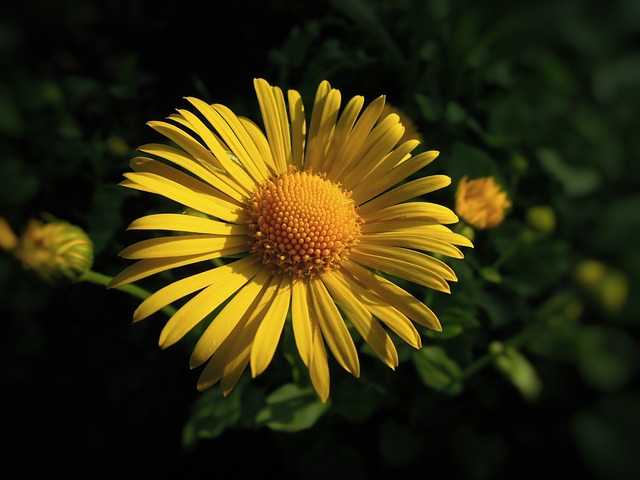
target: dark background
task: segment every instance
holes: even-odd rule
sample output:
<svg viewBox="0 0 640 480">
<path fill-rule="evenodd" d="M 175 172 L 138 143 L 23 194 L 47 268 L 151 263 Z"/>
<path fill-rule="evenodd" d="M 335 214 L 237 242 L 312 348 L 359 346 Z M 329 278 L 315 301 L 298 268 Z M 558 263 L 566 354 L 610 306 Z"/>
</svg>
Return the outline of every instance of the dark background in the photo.
<svg viewBox="0 0 640 480">
<path fill-rule="evenodd" d="M 637 130 L 639 10 L 635 2 L 485 2 L 391 1 L 307 2 L 279 0 L 226 2 L 110 1 L 105 2 L 12 0 L 0 6 L 0 213 L 19 231 L 29 218 L 45 211 L 85 228 L 97 246 L 94 270 L 113 276 L 127 264 L 116 255 L 132 239 L 123 230 L 131 220 L 160 206 L 158 199 L 137 196 L 117 186 L 137 145 L 159 140 L 145 122 L 166 117 L 190 95 L 230 106 L 237 113 L 258 118 L 252 80 L 259 76 L 280 87 L 299 89 L 310 102 L 318 82 L 326 77 L 346 98 L 363 93 L 368 101 L 383 93 L 414 115 L 428 134 L 428 144 L 455 160 L 454 145 L 461 139 L 492 154 L 534 151 L 537 144 L 573 154 L 576 179 L 585 165 L 600 173 L 601 187 L 585 197 L 571 196 L 549 172 L 535 165 L 520 190 L 514 217 L 524 218 L 525 206 L 549 200 L 559 214 L 559 239 L 570 254 L 596 257 L 624 272 L 631 283 L 628 305 L 614 316 L 585 300 L 584 325 L 604 328 L 607 354 L 595 359 L 596 367 L 609 360 L 623 379 L 608 386 L 588 381 L 588 361 L 537 358 L 536 367 L 546 386 L 538 403 L 527 402 L 496 372 L 488 369 L 470 380 L 464 394 L 453 397 L 414 387 L 415 376 L 398 376 L 394 392 L 360 421 L 339 412 L 358 410 L 360 398 L 339 393 L 346 376 L 332 376 L 337 414 L 325 415 L 312 428 L 292 433 L 241 424 L 186 447 L 182 430 L 193 414 L 198 372 L 188 371 L 189 348 L 177 346 L 161 352 L 156 342 L 164 321 L 158 317 L 132 326 L 129 319 L 139 300 L 88 283 L 56 287 L 45 285 L 5 254 L 0 261 L 1 369 L 4 466 L 35 474 L 102 475 L 140 474 L 158 478 L 228 475 L 238 478 L 271 474 L 286 478 L 369 478 L 373 475 L 418 475 L 476 480 L 535 478 L 552 475 L 609 480 L 637 478 L 640 434 L 637 340 L 638 141 Z M 558 274 L 553 283 L 519 303 L 513 291 L 486 286 L 490 294 L 503 300 L 502 308 L 536 308 L 568 278 Z M 516 330 L 489 322 L 474 342 Z M 433 110 L 414 100 L 418 92 L 426 92 Z M 494 133 L 481 138 L 468 118 Z M 461 163 L 437 167 L 454 176 Z M 573 133 L 580 118 L 587 141 Z"/>
</svg>

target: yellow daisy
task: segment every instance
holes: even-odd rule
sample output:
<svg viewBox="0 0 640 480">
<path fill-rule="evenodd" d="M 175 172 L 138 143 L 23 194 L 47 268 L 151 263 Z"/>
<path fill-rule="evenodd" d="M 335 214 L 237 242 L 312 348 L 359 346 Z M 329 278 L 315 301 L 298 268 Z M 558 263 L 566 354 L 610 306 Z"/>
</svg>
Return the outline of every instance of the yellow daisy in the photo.
<svg viewBox="0 0 640 480">
<path fill-rule="evenodd" d="M 186 300 L 161 331 L 159 342 L 162 349 L 174 344 L 208 317 L 209 321 L 191 353 L 190 368 L 203 367 L 197 389 L 204 390 L 219 382 L 225 396 L 233 389 L 248 364 L 253 377 L 263 373 L 273 359 L 286 321 L 290 320 L 297 348 L 319 398 L 326 403 L 330 390 L 327 347 L 339 365 L 358 378 L 361 370 L 353 334 L 359 336 L 392 369 L 398 365 L 398 355 L 390 333 L 419 349 L 422 340 L 413 323 L 435 330 L 442 330 L 437 317 L 426 305 L 390 280 L 388 274 L 443 292 L 450 292 L 449 282 L 458 280 L 450 266 L 426 252 L 462 259 L 463 255 L 458 246 L 472 246 L 470 241 L 443 225 L 456 223 L 458 218 L 449 208 L 415 198 L 451 184 L 448 176 L 436 175 L 406 180 L 438 157 L 435 150 L 412 156 L 417 140 L 397 144 L 405 131 L 396 113 L 379 120 L 386 99 L 381 95 L 363 110 L 364 98 L 356 95 L 341 109 L 341 93 L 324 80 L 318 87 L 308 129 L 301 95 L 292 89 L 287 95 L 261 78 L 254 81 L 265 130 L 247 118 L 237 116 L 227 107 L 188 97 L 192 109 L 179 110 L 165 121 L 151 121 L 148 125 L 178 146 L 151 143 L 138 149 L 148 155 L 134 158 L 122 186 L 161 195 L 189 208 L 184 214 L 169 213 L 144 216 L 132 222 L 128 229 L 169 231 L 175 234 L 141 241 L 124 249 L 120 256 L 136 261 L 111 281 L 112 289 L 157 273 L 204 261 L 209 268 L 176 281 L 151 294 L 134 312 L 134 322 L 144 319 L 177 300 Z"/>
</svg>

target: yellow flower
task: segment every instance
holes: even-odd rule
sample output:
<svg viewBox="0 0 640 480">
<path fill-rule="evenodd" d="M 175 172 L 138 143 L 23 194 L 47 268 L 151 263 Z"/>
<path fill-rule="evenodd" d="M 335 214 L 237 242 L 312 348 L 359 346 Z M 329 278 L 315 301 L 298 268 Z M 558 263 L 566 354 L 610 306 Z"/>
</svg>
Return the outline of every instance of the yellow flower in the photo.
<svg viewBox="0 0 640 480">
<path fill-rule="evenodd" d="M 504 220 L 506 210 L 510 208 L 512 204 L 507 195 L 495 181 L 493 177 L 484 177 L 475 179 L 469 181 L 467 175 L 461 179 L 457 188 L 455 200 L 455 212 L 465 221 L 472 226 L 479 229 L 488 229 L 493 228 L 501 224 Z"/>
<path fill-rule="evenodd" d="M 31 219 L 24 233 L 11 244 L 14 248 L 6 248 L 27 268 L 33 271 L 46 281 L 53 284 L 68 281 L 77 282 L 91 267 L 93 263 L 93 244 L 84 231 L 79 227 L 60 220 L 43 221 Z M 8 238 L 6 221 L 2 219 L 5 223 L 1 237 Z"/>
<path fill-rule="evenodd" d="M 214 311 L 191 355 L 190 366 L 195 369 L 206 363 L 197 385 L 202 391 L 219 382 L 224 396 L 231 391 L 248 364 L 253 378 L 265 371 L 273 358 L 286 322 L 290 323 L 301 359 L 308 368 L 312 384 L 321 400 L 326 403 L 330 389 L 329 366 L 326 347 L 344 369 L 357 377 L 361 370 L 353 335 L 358 334 L 390 369 L 398 365 L 398 355 L 389 331 L 417 349 L 422 340 L 413 323 L 441 331 L 437 316 L 423 303 L 384 276 L 390 274 L 442 292 L 450 292 L 449 282 L 458 280 L 449 265 L 423 251 L 459 258 L 464 257 L 458 246 L 472 246 L 471 242 L 443 225 L 459 221 L 451 209 L 424 201 L 402 203 L 451 184 L 443 174 L 420 178 L 393 187 L 435 160 L 439 152 L 431 151 L 411 156 L 418 140 L 397 144 L 404 130 L 394 115 L 377 122 L 385 104 L 381 96 L 363 109 L 364 97 L 352 97 L 340 115 L 341 94 L 325 80 L 318 87 L 308 129 L 301 94 L 290 89 L 286 103 L 283 91 L 258 78 L 254 83 L 265 129 L 219 104 L 209 104 L 196 98 L 187 98 L 193 109 L 181 109 L 166 121 L 151 121 L 148 125 L 180 147 L 153 143 L 138 148 L 146 155 L 134 158 L 122 186 L 158 194 L 187 207 L 185 213 L 152 214 L 133 221 L 128 229 L 178 232 L 182 234 L 143 240 L 124 249 L 120 256 L 137 261 L 114 278 L 109 287 L 117 287 L 177 267 L 214 260 L 199 272 L 163 287 L 143 301 L 134 313 L 134 321 L 142 320 L 175 301 L 187 299 L 163 328 L 158 342 L 163 349 L 176 343 Z"/>
</svg>

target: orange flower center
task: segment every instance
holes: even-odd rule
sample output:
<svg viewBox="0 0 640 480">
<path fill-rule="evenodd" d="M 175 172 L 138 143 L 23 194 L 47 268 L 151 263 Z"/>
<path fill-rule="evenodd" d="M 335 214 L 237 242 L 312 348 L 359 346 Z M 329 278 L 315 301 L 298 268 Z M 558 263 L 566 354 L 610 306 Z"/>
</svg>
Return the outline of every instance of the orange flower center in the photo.
<svg viewBox="0 0 640 480">
<path fill-rule="evenodd" d="M 350 199 L 351 193 L 345 191 L 338 185 L 326 179 L 326 175 L 315 175 L 309 172 L 299 172 L 292 168 L 289 172 L 271 179 L 256 189 L 249 203 L 251 251 L 261 256 L 263 263 L 278 273 L 286 273 L 299 277 L 308 277 L 339 268 L 340 262 L 347 258 L 360 235 L 360 225 L 363 221 L 356 212 L 354 202 Z"/>
</svg>

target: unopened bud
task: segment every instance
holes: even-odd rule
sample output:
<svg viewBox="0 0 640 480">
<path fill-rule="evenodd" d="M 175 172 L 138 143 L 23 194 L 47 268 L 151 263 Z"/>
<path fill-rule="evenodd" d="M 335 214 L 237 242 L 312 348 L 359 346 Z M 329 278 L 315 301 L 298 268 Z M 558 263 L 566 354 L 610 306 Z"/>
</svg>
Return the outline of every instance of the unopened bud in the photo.
<svg viewBox="0 0 640 480">
<path fill-rule="evenodd" d="M 18 244 L 13 253 L 27 268 L 33 271 L 46 281 L 54 284 L 66 281 L 76 282 L 93 266 L 93 243 L 81 228 L 64 221 L 55 220 L 48 222 L 33 219 L 29 223 L 26 230 L 20 238 Z"/>
<path fill-rule="evenodd" d="M 546 233 L 550 233 L 554 231 L 556 226 L 556 217 L 554 209 L 550 206 L 546 205 L 538 205 L 528 209 L 526 213 L 526 219 L 529 225 L 534 229 L 540 232 Z"/>
<path fill-rule="evenodd" d="M 627 300 L 629 288 L 628 278 L 624 273 L 597 260 L 587 259 L 578 263 L 575 269 L 575 277 L 579 284 L 591 295 L 595 298 L 603 309 L 609 313 L 617 313 L 623 308 Z"/>
<path fill-rule="evenodd" d="M 456 191 L 455 206 L 455 213 L 469 224 L 477 229 L 488 229 L 496 227 L 503 222 L 507 211 L 512 205 L 512 203 L 507 194 L 495 180 L 491 176 L 469 180 L 467 175 L 460 180 Z"/>
</svg>

